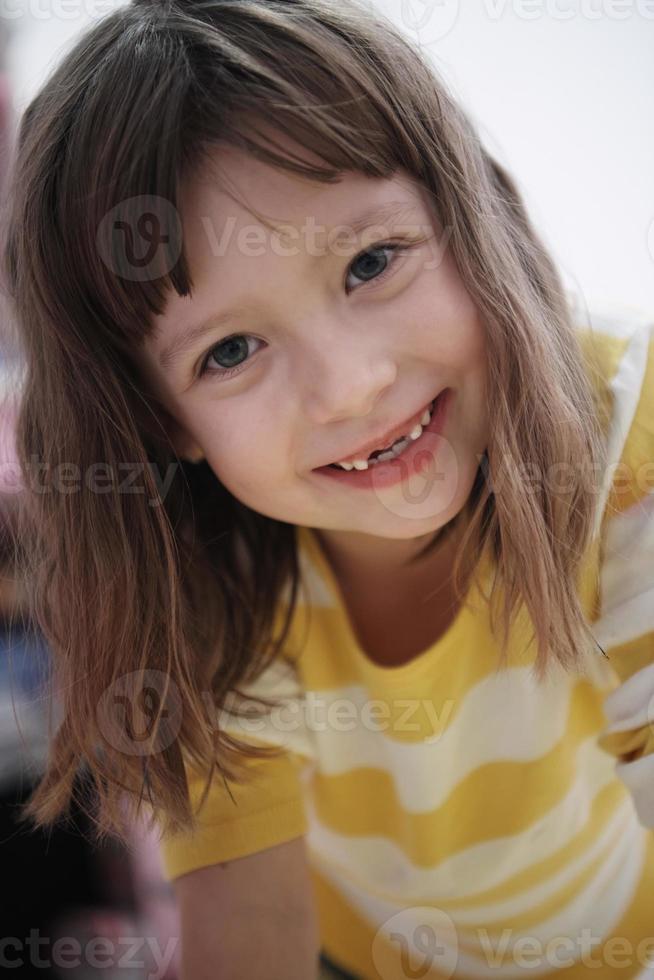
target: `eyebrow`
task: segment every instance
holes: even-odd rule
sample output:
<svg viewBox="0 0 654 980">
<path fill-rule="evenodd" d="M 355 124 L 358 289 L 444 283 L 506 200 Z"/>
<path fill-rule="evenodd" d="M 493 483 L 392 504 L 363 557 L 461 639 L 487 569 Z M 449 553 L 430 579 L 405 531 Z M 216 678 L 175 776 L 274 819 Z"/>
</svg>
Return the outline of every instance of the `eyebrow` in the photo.
<svg viewBox="0 0 654 980">
<path fill-rule="evenodd" d="M 196 342 L 209 333 L 214 332 L 222 325 L 232 321 L 242 313 L 241 308 L 237 307 L 220 314 L 213 315 L 207 320 L 189 329 L 169 343 L 159 354 L 159 362 L 164 370 L 169 369 L 172 364 L 195 346 Z"/>
<path fill-rule="evenodd" d="M 157 358 L 164 371 L 168 370 L 172 364 L 194 347 L 199 340 L 207 334 L 215 331 L 221 326 L 232 321 L 246 312 L 246 307 L 237 306 L 222 313 L 212 315 L 205 321 L 186 330 L 164 347 Z M 342 227 L 357 234 L 371 226 L 386 221 L 391 221 L 416 208 L 416 202 L 393 201 L 383 205 L 374 205 L 361 212 L 349 221 L 335 227 Z M 314 257 L 319 258 L 329 254 L 327 250 Z M 334 241 L 339 242 L 341 236 L 337 235 Z"/>
</svg>

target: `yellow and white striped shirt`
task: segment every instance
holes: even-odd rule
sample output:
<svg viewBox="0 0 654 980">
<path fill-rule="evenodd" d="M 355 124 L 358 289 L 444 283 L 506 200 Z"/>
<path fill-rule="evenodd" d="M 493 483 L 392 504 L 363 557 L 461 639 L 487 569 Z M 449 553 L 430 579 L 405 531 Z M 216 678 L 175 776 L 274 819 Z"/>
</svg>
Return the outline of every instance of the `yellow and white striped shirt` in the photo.
<svg viewBox="0 0 654 980">
<path fill-rule="evenodd" d="M 512 630 L 507 670 L 497 671 L 499 651 L 490 629 L 488 608 L 473 587 L 451 626 L 437 642 L 405 664 L 393 667 L 375 665 L 359 646 L 334 577 L 312 530 L 297 529 L 303 587 L 288 644 L 294 666 L 274 662 L 249 689 L 282 698 L 283 707 L 253 723 L 228 726 L 254 742 L 286 746 L 282 758 L 252 762 L 253 780 L 245 786 L 230 786 L 237 805 L 217 780 L 203 808 L 201 833 L 162 840 L 161 851 L 168 880 L 204 865 L 235 859 L 306 833 L 324 952 L 336 963 L 363 980 L 511 977 L 603 978 L 654 976 L 654 876 L 654 324 L 636 316 L 621 320 L 592 315 L 590 326 L 579 327 L 588 368 L 607 408 L 609 460 L 595 539 L 584 562 L 579 591 L 592 631 L 609 658 L 588 650 L 587 667 L 577 674 L 555 666 L 542 684 L 532 673 L 535 651 L 524 606 Z M 203 779 L 190 772 L 190 793 L 197 799 Z M 482 566 L 481 582 L 488 583 L 489 568 Z"/>
</svg>

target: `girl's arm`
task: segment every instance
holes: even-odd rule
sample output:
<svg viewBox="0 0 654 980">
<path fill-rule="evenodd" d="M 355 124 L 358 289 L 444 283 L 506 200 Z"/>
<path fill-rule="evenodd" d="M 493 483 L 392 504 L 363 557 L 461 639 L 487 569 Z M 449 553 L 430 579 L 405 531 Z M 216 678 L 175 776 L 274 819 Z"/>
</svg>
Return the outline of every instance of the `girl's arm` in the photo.
<svg viewBox="0 0 654 980">
<path fill-rule="evenodd" d="M 179 904 L 181 927 L 181 980 L 243 980 L 317 980 L 320 945 L 318 927 L 304 838 L 302 836 L 245 857 L 201 868 L 177 878 L 173 885 Z"/>
<path fill-rule="evenodd" d="M 196 812 L 207 777 L 187 763 L 187 779 L 190 796 L 198 818 L 198 831 L 192 834 L 165 834 L 159 843 L 165 878 L 172 882 L 180 908 L 182 980 L 245 978 L 253 980 L 315 980 L 318 975 L 319 938 L 304 837 L 308 829 L 303 797 L 302 770 L 314 757 L 310 728 L 306 722 L 303 689 L 295 669 L 276 660 L 250 685 L 242 687 L 244 693 L 279 699 L 280 708 L 262 716 L 252 730 L 223 711 L 220 720 L 221 728 L 242 740 L 283 748 L 281 755 L 266 759 L 248 759 L 248 781 L 226 785 L 219 773 L 215 773 L 206 799 Z"/>
</svg>

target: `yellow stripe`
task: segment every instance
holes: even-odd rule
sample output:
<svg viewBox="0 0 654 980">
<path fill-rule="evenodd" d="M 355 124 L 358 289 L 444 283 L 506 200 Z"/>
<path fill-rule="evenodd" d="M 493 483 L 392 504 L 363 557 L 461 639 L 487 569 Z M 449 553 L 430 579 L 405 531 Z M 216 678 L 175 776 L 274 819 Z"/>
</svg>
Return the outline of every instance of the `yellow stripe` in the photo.
<svg viewBox="0 0 654 980">
<path fill-rule="evenodd" d="M 564 869 L 587 848 L 592 846 L 605 832 L 617 812 L 621 810 L 623 818 L 632 812 L 628 791 L 619 780 L 614 780 L 598 792 L 590 807 L 590 814 L 584 828 L 554 853 L 504 880 L 499 885 L 476 892 L 469 892 L 461 898 L 449 898 L 437 895 L 438 906 L 456 919 L 456 913 L 513 901 L 524 896 L 525 892 L 544 884 L 552 877 Z M 339 880 L 358 891 L 365 871 L 341 864 L 333 869 Z M 393 905 L 400 901 L 396 893 L 386 888 L 368 884 L 365 892 L 375 899 Z M 429 904 L 429 886 L 416 886 L 416 892 L 407 899 L 405 890 L 403 894 L 406 907 L 424 903 Z M 499 856 L 513 846 L 503 838 L 494 844 Z M 440 870 L 435 870 L 432 892 L 437 891 Z M 456 868 L 447 868 L 446 876 L 456 875 Z M 487 856 L 484 863 L 492 863 L 492 856 Z M 610 841 L 605 847 L 612 847 Z"/>
<path fill-rule="evenodd" d="M 307 688 L 318 692 L 327 691 L 334 697 L 346 697 L 349 685 L 360 687 L 364 683 L 366 704 L 376 700 L 384 705 L 384 732 L 395 741 L 405 743 L 423 743 L 426 739 L 442 735 L 456 720 L 470 691 L 496 674 L 498 653 L 481 623 L 472 621 L 465 635 L 465 644 L 455 655 L 440 659 L 436 649 L 432 670 L 428 665 L 404 684 L 397 686 L 383 678 L 377 685 L 352 672 L 351 645 L 339 640 L 339 615 L 330 611 L 321 611 L 317 616 L 316 631 L 312 645 L 312 658 L 305 671 Z M 519 662 L 517 632 L 512 635 L 509 661 Z M 534 658 L 533 649 L 522 659 L 522 664 L 531 664 Z"/>
<path fill-rule="evenodd" d="M 623 761 L 633 761 L 650 754 L 654 753 L 654 731 L 649 723 L 637 728 L 626 731 L 609 733 L 599 737 L 598 742 L 601 748 Z"/>
<path fill-rule="evenodd" d="M 456 633 L 457 644 L 456 655 L 443 655 L 451 651 L 447 634 L 420 656 L 418 663 L 410 662 L 400 671 L 382 668 L 361 660 L 366 657 L 361 651 L 344 607 L 301 610 L 293 631 L 295 647 L 306 645 L 305 657 L 299 663 L 303 685 L 311 691 L 334 690 L 364 683 L 371 698 L 402 697 L 433 698 L 436 703 L 445 700 L 452 703 L 447 716 L 451 724 L 469 690 L 497 670 L 499 647 L 491 636 L 488 607 L 476 592 L 473 599 L 475 608 L 467 611 Z M 590 546 L 581 565 L 577 581 L 581 605 L 590 622 L 597 619 L 600 611 L 599 580 L 600 542 L 597 538 Z M 523 603 L 517 611 L 510 634 L 507 665 L 533 665 L 536 650 L 531 638 L 533 623 Z M 405 740 L 419 741 L 435 733 L 425 726 L 419 732 L 405 733 Z M 319 566 L 320 573 L 334 580 L 331 572 L 321 559 Z M 311 552 L 315 554 L 314 545 L 309 545 Z M 499 602 L 502 595 L 500 583 Z"/>
<path fill-rule="evenodd" d="M 372 958 L 372 946 L 377 929 L 367 923 L 322 874 L 313 866 L 311 871 L 319 925 L 321 944 L 330 958 L 350 971 L 366 979 L 378 976 Z M 396 976 L 389 972 L 388 976 Z"/>
<path fill-rule="evenodd" d="M 654 958 L 654 920 L 652 916 L 652 884 L 654 880 L 654 834 L 647 833 L 642 872 L 632 900 L 624 915 L 607 937 L 599 943 L 591 920 L 586 925 L 592 934 L 593 945 L 586 955 L 587 963 L 582 962 L 544 974 L 538 974 L 539 980 L 588 980 L 592 977 L 598 980 L 632 980 L 640 975 L 647 964 L 647 956 Z M 506 928 L 515 928 L 514 920 L 507 923 Z M 470 951 L 460 942 L 459 949 Z M 477 948 L 477 955 L 483 960 L 483 954 Z M 571 951 L 565 949 L 565 956 L 573 955 Z M 573 941 L 583 937 L 572 936 Z M 489 937 L 492 930 L 487 930 Z"/>
<path fill-rule="evenodd" d="M 263 760 L 248 759 L 246 764 L 252 777 L 246 784 L 229 783 L 233 802 L 220 776 L 214 776 L 208 795 L 198 816 L 199 827 L 196 834 L 172 834 L 161 836 L 160 851 L 167 881 L 201 867 L 241 857 L 291 839 L 307 832 L 308 827 L 303 800 L 303 790 L 299 780 L 297 759 L 289 753 L 280 757 Z M 188 770 L 189 792 L 194 812 L 197 808 L 206 778 L 193 770 Z"/>
<path fill-rule="evenodd" d="M 379 667 L 363 657 L 343 607 L 332 609 L 323 608 L 311 610 L 312 632 L 304 663 L 300 664 L 304 686 L 311 690 L 337 689 L 364 683 L 371 697 L 399 696 L 443 697 L 443 691 L 458 707 L 469 689 L 497 670 L 499 646 L 491 640 L 488 607 L 479 596 L 474 599 L 476 610 L 468 610 L 456 634 L 457 641 L 463 639 L 461 646 L 457 645 L 452 656 L 443 656 L 449 649 L 448 633 L 421 655 L 418 662 L 412 661 L 399 670 Z M 517 611 L 509 639 L 508 665 L 533 665 L 536 645 L 530 642 L 533 624 L 523 604 Z M 596 577 L 589 568 L 588 574 L 593 585 Z M 431 733 L 426 729 L 419 737 L 423 738 Z"/>
<path fill-rule="evenodd" d="M 654 879 L 654 832 L 646 835 L 646 854 L 642 873 L 631 903 L 608 937 L 598 946 L 591 947 L 589 963 L 578 962 L 571 966 L 536 974 L 540 980 L 634 980 L 644 969 L 648 952 L 654 957 L 654 921 L 652 917 L 652 883 Z M 313 868 L 312 875 L 319 919 L 321 942 L 330 958 L 365 979 L 379 976 L 404 977 L 410 975 L 399 959 L 398 949 L 376 939 L 377 928 L 367 922 L 317 869 Z M 447 976 L 433 969 L 421 974 L 422 980 L 450 980 L 451 972 Z M 480 962 L 485 962 L 483 950 L 477 949 Z M 588 922 L 588 928 L 592 931 L 593 922 Z M 375 961 L 371 954 L 375 945 Z M 458 971 L 454 976 L 464 976 Z"/>
<path fill-rule="evenodd" d="M 613 413 L 614 405 L 613 395 L 609 386 L 616 374 L 629 343 L 629 337 L 614 337 L 594 330 L 580 329 L 578 334 L 587 373 L 600 406 L 600 421 L 604 435 L 608 434 Z"/>
<path fill-rule="evenodd" d="M 592 882 L 606 862 L 608 854 L 615 846 L 615 839 L 610 839 L 597 857 L 571 880 L 537 904 L 530 906 L 529 910 L 500 919 L 493 919 L 492 927 L 481 921 L 474 926 L 462 925 L 458 927 L 460 947 L 473 953 L 478 946 L 477 940 L 471 944 L 462 937 L 476 936 L 479 928 L 483 928 L 490 939 L 495 940 L 500 938 L 504 929 L 525 930 L 532 928 L 536 929 L 539 924 L 554 916 L 564 907 L 575 900 Z"/>
<path fill-rule="evenodd" d="M 479 892 L 470 893 L 463 898 L 455 899 L 442 903 L 442 907 L 450 911 L 472 908 L 477 905 L 486 905 L 508 901 L 515 898 L 520 893 L 535 887 L 561 871 L 582 852 L 592 845 L 604 832 L 617 810 L 625 805 L 625 799 L 630 795 L 625 786 L 616 779 L 599 790 L 592 802 L 589 818 L 585 826 L 554 854 L 532 865 L 520 872 L 504 880 L 501 885 Z"/>
<path fill-rule="evenodd" d="M 525 761 L 497 761 L 480 766 L 459 782 L 442 806 L 424 813 L 409 813 L 400 804 L 390 775 L 375 769 L 358 769 L 335 776 L 326 776 L 316 771 L 312 785 L 318 818 L 327 828 L 346 836 L 382 836 L 396 843 L 413 863 L 421 867 L 429 867 L 459 851 L 479 843 L 522 832 L 540 818 L 567 794 L 577 778 L 575 748 L 578 743 L 600 730 L 605 720 L 596 692 L 589 683 L 581 679 L 572 690 L 568 723 L 563 737 L 551 751 L 536 759 Z M 483 801 L 483 819 L 480 819 L 479 801 Z M 512 805 L 517 795 L 521 806 Z"/>
<path fill-rule="evenodd" d="M 610 655 L 611 664 L 622 683 L 638 671 L 651 664 L 654 659 L 654 632 L 648 632 L 634 641 L 611 648 Z M 598 739 L 598 745 L 618 758 L 629 756 L 634 759 L 654 753 L 654 727 L 650 724 L 633 729 L 600 735 Z"/>
<path fill-rule="evenodd" d="M 607 504 L 607 515 L 621 513 L 654 490 L 654 468 L 651 464 L 654 460 L 654 338 L 649 345 L 646 369 L 636 414 L 621 454 L 621 466 L 617 469 Z M 614 412 L 614 396 L 609 387 L 629 346 L 630 338 L 614 337 L 594 331 L 583 329 L 578 334 L 588 373 L 601 406 L 600 417 L 603 431 L 607 434 Z"/>
<path fill-rule="evenodd" d="M 620 462 L 607 503 L 607 515 L 622 513 L 642 500 L 649 494 L 654 493 L 654 339 L 649 344 L 647 362 L 640 398 L 632 425 L 627 436 Z"/>
<path fill-rule="evenodd" d="M 623 644 L 611 647 L 608 653 L 612 668 L 622 683 L 639 670 L 649 665 L 654 659 L 654 632 L 649 632 L 636 639 Z"/>
</svg>

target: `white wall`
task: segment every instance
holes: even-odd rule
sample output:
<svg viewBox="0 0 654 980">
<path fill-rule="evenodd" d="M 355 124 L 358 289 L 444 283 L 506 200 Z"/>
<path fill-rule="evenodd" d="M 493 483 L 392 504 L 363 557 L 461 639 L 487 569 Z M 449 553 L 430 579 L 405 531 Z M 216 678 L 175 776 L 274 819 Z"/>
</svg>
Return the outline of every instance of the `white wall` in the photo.
<svg viewBox="0 0 654 980">
<path fill-rule="evenodd" d="M 468 108 L 480 129 L 485 143 L 516 176 L 531 214 L 570 286 L 580 290 L 588 305 L 632 307 L 654 313 L 654 53 L 654 0 L 359 0 L 377 8 L 423 46 L 456 96 Z M 28 101 L 62 51 L 71 44 L 76 33 L 102 13 L 121 5 L 123 0 L 78 0 L 39 0 L 1 0 L 10 10 L 23 10 L 10 58 L 18 110 Z"/>
<path fill-rule="evenodd" d="M 633 307 L 654 313 L 654 1 L 646 0 L 375 0 L 375 6 L 396 22 L 427 51 L 453 91 L 472 114 L 488 146 L 516 176 L 532 216 L 570 285 L 580 289 L 587 303 Z"/>
</svg>

